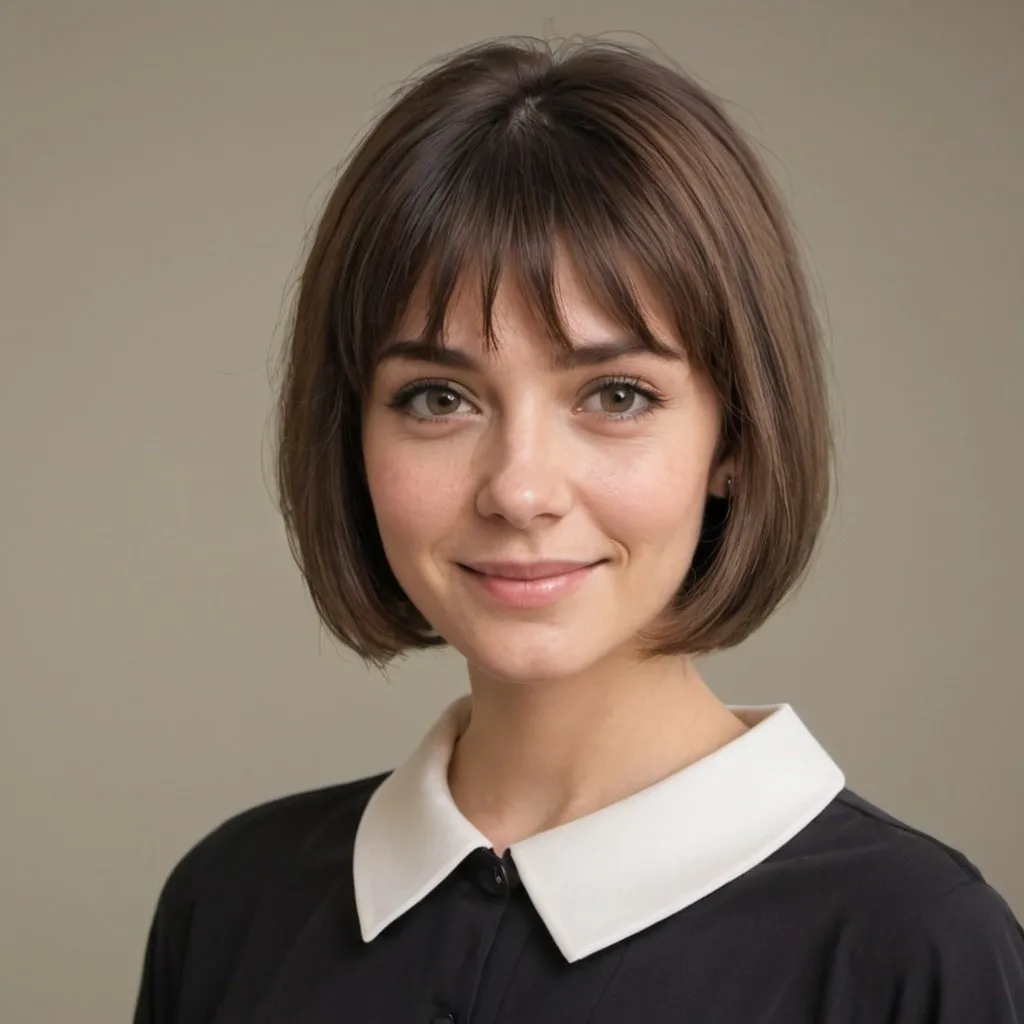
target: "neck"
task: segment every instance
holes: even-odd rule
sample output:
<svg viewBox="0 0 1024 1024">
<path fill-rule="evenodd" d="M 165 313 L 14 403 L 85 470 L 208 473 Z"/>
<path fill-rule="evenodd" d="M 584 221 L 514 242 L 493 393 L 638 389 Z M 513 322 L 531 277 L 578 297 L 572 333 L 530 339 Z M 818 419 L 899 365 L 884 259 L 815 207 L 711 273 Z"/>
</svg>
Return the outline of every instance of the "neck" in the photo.
<svg viewBox="0 0 1024 1024">
<path fill-rule="evenodd" d="M 471 668 L 472 714 L 454 749 L 448 775 L 452 796 L 461 813 L 489 838 L 499 854 L 511 843 L 584 815 L 639 791 L 717 750 L 747 729 L 710 691 L 689 659 L 676 657 L 626 666 L 610 665 L 600 671 L 554 682 L 522 683 L 497 680 Z"/>
</svg>

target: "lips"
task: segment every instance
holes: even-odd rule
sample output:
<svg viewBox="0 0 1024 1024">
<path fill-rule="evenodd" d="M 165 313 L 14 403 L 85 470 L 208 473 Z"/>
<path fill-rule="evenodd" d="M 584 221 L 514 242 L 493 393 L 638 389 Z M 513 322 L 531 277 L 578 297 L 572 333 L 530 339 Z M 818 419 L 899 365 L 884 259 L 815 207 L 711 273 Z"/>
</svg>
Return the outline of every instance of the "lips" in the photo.
<svg viewBox="0 0 1024 1024">
<path fill-rule="evenodd" d="M 497 561 L 464 563 L 464 568 L 484 576 L 514 580 L 539 580 L 563 575 L 585 567 L 592 566 L 603 560 L 543 560 L 534 562 Z"/>
<path fill-rule="evenodd" d="M 607 559 L 596 561 L 564 560 L 551 560 L 532 562 L 477 562 L 469 565 L 458 563 L 467 583 L 474 592 L 507 609 L 521 610 L 540 609 L 558 602 L 579 590 Z"/>
</svg>

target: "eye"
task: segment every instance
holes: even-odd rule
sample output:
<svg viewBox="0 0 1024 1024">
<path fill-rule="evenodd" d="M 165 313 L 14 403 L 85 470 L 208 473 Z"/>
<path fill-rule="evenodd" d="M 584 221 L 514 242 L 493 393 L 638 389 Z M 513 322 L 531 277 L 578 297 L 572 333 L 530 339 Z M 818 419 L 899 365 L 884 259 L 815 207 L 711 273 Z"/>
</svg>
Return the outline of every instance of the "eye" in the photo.
<svg viewBox="0 0 1024 1024">
<path fill-rule="evenodd" d="M 445 381 L 420 381 L 402 388 L 390 403 L 391 407 L 405 411 L 414 418 L 426 420 L 446 419 L 457 412 L 462 404 L 469 405 L 468 401 L 461 393 Z"/>
<path fill-rule="evenodd" d="M 585 411 L 599 413 L 613 420 L 629 420 L 651 413 L 665 402 L 654 390 L 637 379 L 628 378 L 600 380 L 584 401 Z"/>
</svg>

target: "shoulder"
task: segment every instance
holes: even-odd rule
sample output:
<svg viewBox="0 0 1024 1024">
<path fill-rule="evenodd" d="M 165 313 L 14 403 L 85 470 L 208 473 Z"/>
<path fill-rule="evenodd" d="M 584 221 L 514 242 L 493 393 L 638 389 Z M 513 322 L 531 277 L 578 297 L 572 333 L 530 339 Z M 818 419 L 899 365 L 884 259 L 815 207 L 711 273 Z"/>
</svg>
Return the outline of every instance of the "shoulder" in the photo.
<svg viewBox="0 0 1024 1024">
<path fill-rule="evenodd" d="M 996 1022 L 1024 1021 L 1024 932 L 1004 899 L 963 852 L 881 810 L 850 790 L 844 790 L 814 822 L 787 847 L 781 862 L 792 865 L 795 857 L 809 868 L 817 898 L 831 908 L 830 924 L 838 975 L 834 991 L 860 1008 L 852 1020 L 957 1022 L 974 1019 Z"/>
<path fill-rule="evenodd" d="M 961 882 L 906 914 L 875 942 L 862 944 L 853 967 L 851 989 L 867 994 L 872 1008 L 868 1019 L 902 1022 L 919 1021 L 953 1024 L 973 1019 L 999 1024 L 1024 1022 L 1024 932 L 1003 898 L 981 878 Z"/>
<path fill-rule="evenodd" d="M 844 789 L 816 822 L 817 836 L 825 853 L 830 853 L 841 867 L 868 892 L 884 896 L 886 905 L 892 907 L 892 899 L 912 910 L 919 901 L 923 904 L 949 889 L 967 882 L 984 880 L 981 872 L 965 853 L 933 835 L 911 825 L 880 808 L 850 789 Z"/>
<path fill-rule="evenodd" d="M 857 895 L 860 909 L 884 911 L 889 920 L 903 909 L 910 912 L 961 883 L 984 880 L 980 870 L 963 852 L 891 815 L 847 788 L 842 790 L 826 808 L 768 860 L 767 864 L 790 870 L 796 862 L 807 879 L 838 895 Z"/>
<path fill-rule="evenodd" d="M 355 832 L 369 797 L 389 772 L 350 782 L 278 798 L 232 816 L 195 843 L 175 864 L 160 891 L 148 936 L 135 1013 L 136 1024 L 161 1024 L 182 1019 L 205 1020 L 228 984 L 236 956 L 253 930 L 256 911 L 263 915 L 266 935 L 255 945 L 270 969 L 306 916 L 327 894 L 350 861 Z"/>
<path fill-rule="evenodd" d="M 324 859 L 343 858 L 349 853 L 361 815 L 372 793 L 390 773 L 386 772 L 340 784 L 280 797 L 251 807 L 230 817 L 197 841 L 176 863 L 165 884 L 165 892 L 192 892 L 209 880 L 225 874 L 235 878 L 272 871 L 276 873 L 298 865 L 308 858 Z"/>
<path fill-rule="evenodd" d="M 962 890 L 963 896 L 990 888 L 980 870 L 963 852 L 936 837 L 901 820 L 848 789 L 843 789 L 823 811 L 763 863 L 762 870 L 768 883 L 778 882 L 781 891 L 796 893 L 794 913 L 818 922 L 833 934 L 842 934 L 847 948 L 860 943 L 883 944 L 913 922 L 922 920 L 932 907 L 944 907 L 949 894 Z"/>
</svg>

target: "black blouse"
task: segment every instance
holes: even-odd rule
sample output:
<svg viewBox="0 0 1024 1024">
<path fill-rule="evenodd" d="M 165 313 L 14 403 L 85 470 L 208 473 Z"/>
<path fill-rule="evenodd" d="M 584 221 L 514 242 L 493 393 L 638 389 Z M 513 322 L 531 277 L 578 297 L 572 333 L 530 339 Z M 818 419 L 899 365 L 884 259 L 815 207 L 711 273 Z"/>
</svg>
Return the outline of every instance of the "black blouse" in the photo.
<svg viewBox="0 0 1024 1024">
<path fill-rule="evenodd" d="M 500 858 L 446 800 L 441 771 L 466 710 L 453 704 L 408 762 L 393 772 L 274 801 L 235 817 L 206 837 L 179 862 L 163 887 L 148 940 L 135 1024 L 453 1024 L 632 1024 L 667 1021 L 736 1024 L 1024 1024 L 1024 933 L 1005 903 L 962 854 L 892 818 L 841 785 L 806 819 L 809 808 L 836 784 L 836 774 L 787 705 L 742 711 L 755 726 L 720 757 L 577 822 L 516 844 Z M 748 795 L 747 819 L 737 820 L 740 794 Z"/>
</svg>

